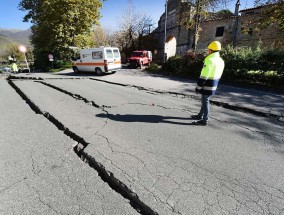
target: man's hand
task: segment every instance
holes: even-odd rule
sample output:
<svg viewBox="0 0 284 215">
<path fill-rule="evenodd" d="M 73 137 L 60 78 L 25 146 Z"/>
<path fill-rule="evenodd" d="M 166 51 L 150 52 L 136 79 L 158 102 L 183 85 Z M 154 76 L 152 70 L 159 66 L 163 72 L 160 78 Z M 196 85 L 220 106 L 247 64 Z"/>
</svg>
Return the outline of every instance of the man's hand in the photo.
<svg viewBox="0 0 284 215">
<path fill-rule="evenodd" d="M 195 89 L 195 93 L 198 94 L 199 94 L 199 91 L 196 87 Z"/>
</svg>

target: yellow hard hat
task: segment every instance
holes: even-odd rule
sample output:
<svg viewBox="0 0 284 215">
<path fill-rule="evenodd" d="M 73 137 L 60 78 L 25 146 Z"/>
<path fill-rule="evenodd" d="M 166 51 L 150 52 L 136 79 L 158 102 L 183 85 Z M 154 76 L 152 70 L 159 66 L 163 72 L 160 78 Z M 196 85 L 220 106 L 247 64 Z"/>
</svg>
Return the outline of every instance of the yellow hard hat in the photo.
<svg viewBox="0 0 284 215">
<path fill-rule="evenodd" d="M 221 43 L 218 41 L 214 41 L 209 44 L 208 49 L 210 49 L 214 51 L 220 51 L 221 49 Z"/>
</svg>

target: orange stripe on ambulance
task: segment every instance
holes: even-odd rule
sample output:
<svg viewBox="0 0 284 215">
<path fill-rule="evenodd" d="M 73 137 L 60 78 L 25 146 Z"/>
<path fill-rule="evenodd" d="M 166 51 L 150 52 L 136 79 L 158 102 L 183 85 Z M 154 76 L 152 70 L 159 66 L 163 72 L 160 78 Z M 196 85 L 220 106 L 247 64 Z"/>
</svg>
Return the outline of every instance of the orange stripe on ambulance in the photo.
<svg viewBox="0 0 284 215">
<path fill-rule="evenodd" d="M 98 75 L 100 75 L 104 73 L 112 73 L 120 69 L 121 69 L 121 57 L 119 49 L 115 47 L 101 47 L 97 48 L 83 49 L 79 50 L 79 54 L 78 57 L 73 60 L 72 65 L 73 71 L 76 73 L 83 71 L 87 71 L 94 72 Z"/>
</svg>

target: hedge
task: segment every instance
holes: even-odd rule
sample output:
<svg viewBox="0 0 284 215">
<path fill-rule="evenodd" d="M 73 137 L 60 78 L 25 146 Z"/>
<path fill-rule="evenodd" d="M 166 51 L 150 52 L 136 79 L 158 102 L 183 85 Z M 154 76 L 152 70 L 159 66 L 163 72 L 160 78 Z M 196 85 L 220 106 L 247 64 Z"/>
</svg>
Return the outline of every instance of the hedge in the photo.
<svg viewBox="0 0 284 215">
<path fill-rule="evenodd" d="M 163 65 L 162 70 L 167 72 L 168 73 L 182 76 L 186 76 L 191 78 L 195 78 L 199 76 L 201 70 L 203 65 L 204 56 L 206 55 L 202 54 L 199 54 L 195 55 L 195 54 L 191 52 L 187 52 L 183 57 L 179 56 L 170 57 L 167 62 Z"/>
<path fill-rule="evenodd" d="M 222 77 L 222 81 L 238 83 L 255 84 L 276 88 L 284 88 L 284 50 L 262 50 L 258 48 L 254 50 L 250 48 L 235 49 L 229 46 L 220 53 L 225 62 L 225 69 Z M 189 51 L 185 56 L 176 56 L 169 58 L 167 62 L 163 65 L 162 70 L 168 73 L 175 75 L 184 76 L 195 79 L 199 77 L 202 67 L 204 58 L 206 57 L 206 53 L 196 55 Z"/>
<path fill-rule="evenodd" d="M 63 70 L 66 69 L 72 68 L 72 63 L 69 61 L 58 60 L 54 62 L 51 68 L 49 68 L 49 71 L 52 72 L 58 72 Z"/>
</svg>

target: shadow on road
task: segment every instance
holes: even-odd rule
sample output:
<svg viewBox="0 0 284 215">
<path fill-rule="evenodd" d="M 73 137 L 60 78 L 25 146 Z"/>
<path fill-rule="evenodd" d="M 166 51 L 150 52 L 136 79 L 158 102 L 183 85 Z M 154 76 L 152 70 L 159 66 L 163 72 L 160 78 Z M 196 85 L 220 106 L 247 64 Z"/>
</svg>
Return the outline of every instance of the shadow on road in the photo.
<svg viewBox="0 0 284 215">
<path fill-rule="evenodd" d="M 154 123 L 165 123 L 183 125 L 194 125 L 193 122 L 186 122 L 186 120 L 192 120 L 191 118 L 177 117 L 166 116 L 154 115 L 139 115 L 127 114 L 123 115 L 119 114 L 105 114 L 101 113 L 103 114 L 98 114 L 95 116 L 102 118 L 106 118 L 114 121 L 125 122 L 135 122 Z M 179 121 L 182 120 L 184 120 L 184 122 Z"/>
</svg>

